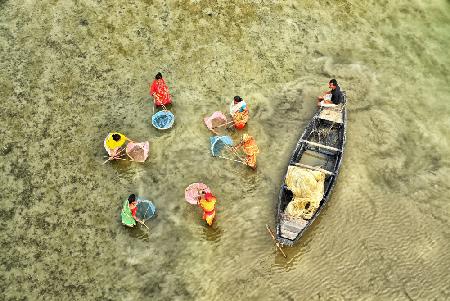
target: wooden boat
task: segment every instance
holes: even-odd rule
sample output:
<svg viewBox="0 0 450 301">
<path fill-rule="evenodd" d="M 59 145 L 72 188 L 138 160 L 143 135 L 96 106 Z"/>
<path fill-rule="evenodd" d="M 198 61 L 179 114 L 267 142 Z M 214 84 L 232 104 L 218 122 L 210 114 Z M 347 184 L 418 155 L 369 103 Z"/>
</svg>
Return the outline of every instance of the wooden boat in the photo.
<svg viewBox="0 0 450 301">
<path fill-rule="evenodd" d="M 346 104 L 346 95 L 343 91 L 342 103 L 337 106 L 331 107 L 320 107 L 304 131 L 296 146 L 288 165 L 324 172 L 325 176 L 323 195 L 319 206 L 309 219 L 293 217 L 284 212 L 288 204 L 293 198 L 293 192 L 289 190 L 286 184 L 287 171 L 279 195 L 276 220 L 276 239 L 282 246 L 291 246 L 298 241 L 309 226 L 313 223 L 325 206 L 329 199 L 336 181 L 338 175 L 342 160 L 346 137 L 346 125 L 347 121 Z"/>
</svg>

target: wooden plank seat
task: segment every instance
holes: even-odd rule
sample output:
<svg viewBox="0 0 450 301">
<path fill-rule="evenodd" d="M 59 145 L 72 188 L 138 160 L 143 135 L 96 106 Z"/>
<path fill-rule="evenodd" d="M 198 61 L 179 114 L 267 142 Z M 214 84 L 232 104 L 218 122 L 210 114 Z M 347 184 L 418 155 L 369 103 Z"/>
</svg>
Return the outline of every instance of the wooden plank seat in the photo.
<svg viewBox="0 0 450 301">
<path fill-rule="evenodd" d="M 310 145 L 315 146 L 326 149 L 338 152 L 342 152 L 341 151 L 340 149 L 329 146 L 328 146 L 314 142 L 306 140 L 301 139 L 301 142 L 303 142 Z"/>
<path fill-rule="evenodd" d="M 334 173 L 327 170 L 323 169 L 319 167 L 312 166 L 300 163 L 294 163 L 293 165 L 304 168 L 318 171 L 322 172 L 327 175 L 333 176 L 335 175 Z"/>
<path fill-rule="evenodd" d="M 280 231 L 282 236 L 288 239 L 295 239 L 302 230 L 306 227 L 308 222 L 305 220 L 300 219 L 298 220 L 287 219 L 283 219 L 280 224 Z"/>
<path fill-rule="evenodd" d="M 338 106 L 330 107 L 323 107 L 320 112 L 318 116 L 318 118 L 336 123 L 340 123 L 341 124 L 343 123 L 342 114 L 342 109 L 343 109 L 342 105 L 336 105 Z"/>
</svg>

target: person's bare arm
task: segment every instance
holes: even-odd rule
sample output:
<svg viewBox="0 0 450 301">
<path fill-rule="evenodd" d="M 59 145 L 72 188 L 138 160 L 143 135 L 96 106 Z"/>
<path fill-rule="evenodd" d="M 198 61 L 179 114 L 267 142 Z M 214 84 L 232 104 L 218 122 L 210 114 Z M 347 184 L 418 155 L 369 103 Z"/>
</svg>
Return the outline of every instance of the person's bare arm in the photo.
<svg viewBox="0 0 450 301">
<path fill-rule="evenodd" d="M 132 216 L 136 221 L 142 224 L 145 223 L 143 221 L 139 219 L 135 216 Z"/>
<path fill-rule="evenodd" d="M 326 95 L 331 93 L 331 90 L 323 92 L 323 94 L 317 98 L 319 99 L 317 100 L 323 100 L 325 96 Z"/>
</svg>

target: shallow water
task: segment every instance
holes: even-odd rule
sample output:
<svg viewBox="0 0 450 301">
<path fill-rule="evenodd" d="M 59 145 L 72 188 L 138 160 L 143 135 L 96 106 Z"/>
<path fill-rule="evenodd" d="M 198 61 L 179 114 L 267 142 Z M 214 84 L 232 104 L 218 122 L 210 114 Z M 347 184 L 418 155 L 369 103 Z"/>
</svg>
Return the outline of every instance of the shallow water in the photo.
<svg viewBox="0 0 450 301">
<path fill-rule="evenodd" d="M 449 1 L 283 1 L 242 1 L 233 5 L 226 1 L 86 1 L 31 1 L 0 1 L 0 96 L 2 101 L 0 138 L 4 141 L 0 152 L 1 218 L 0 286 L 4 300 L 288 300 L 444 300 L 449 298 L 450 242 L 449 222 L 450 94 L 450 5 Z M 326 209 L 295 248 L 286 249 L 287 261 L 276 252 L 264 224 L 273 226 L 277 194 L 293 147 L 315 109 L 314 97 L 327 88 L 326 82 L 335 76 L 348 96 L 348 133 L 343 165 L 336 188 Z M 249 104 L 251 118 L 246 131 L 255 137 L 261 150 L 256 172 L 235 163 L 210 157 L 208 133 L 201 118 L 217 110 L 226 111 L 232 96 L 241 95 Z M 167 132 L 152 128 L 147 82 L 160 70 L 174 95 L 175 126 Z M 151 156 L 146 163 L 115 162 L 103 165 L 103 138 L 111 131 L 123 132 L 135 141 L 151 141 Z M 148 223 L 150 230 L 124 228 L 119 221 L 121 202 L 133 191 L 154 201 L 159 216 Z M 217 223 L 211 228 L 204 227 L 199 210 L 184 201 L 184 187 L 199 180 L 208 184 L 218 198 Z"/>
</svg>

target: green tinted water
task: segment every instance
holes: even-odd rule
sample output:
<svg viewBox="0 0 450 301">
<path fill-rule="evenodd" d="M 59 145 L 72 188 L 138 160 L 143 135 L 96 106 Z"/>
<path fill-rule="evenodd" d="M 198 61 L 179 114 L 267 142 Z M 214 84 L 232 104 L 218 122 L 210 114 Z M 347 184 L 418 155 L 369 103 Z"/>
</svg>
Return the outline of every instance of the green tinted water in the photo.
<svg viewBox="0 0 450 301">
<path fill-rule="evenodd" d="M 100 1 L 0 1 L 0 59 L 1 139 L 1 253 L 0 286 L 4 300 L 319 300 L 444 300 L 449 298 L 448 273 L 450 266 L 449 197 L 450 120 L 449 89 L 450 5 L 448 1 L 283 1 L 239 1 Z M 277 194 L 293 147 L 315 109 L 314 97 L 324 91 L 331 77 L 336 77 L 348 96 L 348 139 L 341 173 L 328 207 L 296 247 L 286 249 L 287 261 L 277 253 L 265 228 L 266 222 L 273 226 Z M 256 172 L 232 162 L 212 158 L 209 153 L 209 134 L 201 119 L 217 110 L 226 111 L 232 96 L 241 95 L 249 104 L 251 118 L 246 131 L 254 136 L 261 150 Z M 175 127 L 168 132 L 158 131 L 151 126 L 147 81 L 161 70 L 174 95 Z M 134 139 L 151 141 L 151 155 L 145 164 L 122 162 L 103 165 L 103 138 L 114 129 Z M 158 218 L 148 223 L 150 231 L 121 227 L 119 217 L 122 200 L 133 192 L 151 199 L 158 208 Z M 197 180 L 207 183 L 218 197 L 217 223 L 211 229 L 204 226 L 199 210 L 184 202 L 184 187 Z"/>
</svg>

